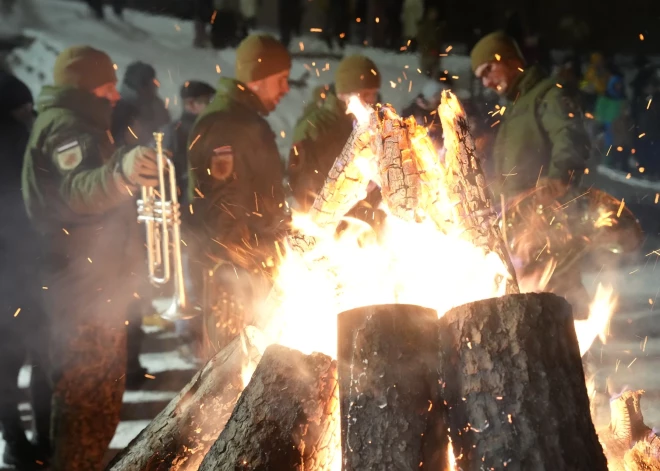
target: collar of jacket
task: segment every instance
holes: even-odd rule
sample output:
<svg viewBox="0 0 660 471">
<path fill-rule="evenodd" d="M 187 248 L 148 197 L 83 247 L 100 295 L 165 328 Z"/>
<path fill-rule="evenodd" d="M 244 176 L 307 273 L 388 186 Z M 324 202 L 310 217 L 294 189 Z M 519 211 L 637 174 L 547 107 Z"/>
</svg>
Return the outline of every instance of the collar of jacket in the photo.
<svg viewBox="0 0 660 471">
<path fill-rule="evenodd" d="M 95 125 L 103 129 L 108 129 L 111 123 L 112 107 L 109 101 L 98 97 L 90 92 L 79 88 L 70 87 L 44 86 L 37 100 L 37 107 L 39 114 L 53 108 L 57 108 L 69 110 L 86 121 L 90 121 Z"/>
<path fill-rule="evenodd" d="M 221 78 L 218 83 L 216 94 L 214 98 L 202 114 L 203 115 L 217 111 L 231 109 L 236 107 L 245 108 L 257 113 L 262 116 L 266 116 L 268 112 L 261 101 L 262 100 L 243 83 L 237 80 L 230 78 Z"/>
<path fill-rule="evenodd" d="M 519 97 L 523 96 L 547 76 L 546 75 L 539 66 L 534 65 L 528 68 L 518 76 L 512 85 L 510 91 L 507 95 L 507 98 L 511 101 L 515 102 Z"/>
</svg>

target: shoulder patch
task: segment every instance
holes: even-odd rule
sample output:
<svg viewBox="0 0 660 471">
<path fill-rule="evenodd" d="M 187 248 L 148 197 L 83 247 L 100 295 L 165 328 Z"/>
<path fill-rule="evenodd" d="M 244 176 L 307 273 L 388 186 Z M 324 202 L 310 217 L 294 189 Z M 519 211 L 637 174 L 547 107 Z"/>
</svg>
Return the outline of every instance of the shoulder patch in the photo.
<svg viewBox="0 0 660 471">
<path fill-rule="evenodd" d="M 67 143 L 59 147 L 55 150 L 55 160 L 59 168 L 66 171 L 74 169 L 82 162 L 83 158 L 82 148 L 80 144 L 76 139 Z"/>
<path fill-rule="evenodd" d="M 212 177 L 217 180 L 222 181 L 226 180 L 232 173 L 234 160 L 233 150 L 231 146 L 224 146 L 214 149 L 210 164 L 210 168 L 209 170 Z"/>
</svg>

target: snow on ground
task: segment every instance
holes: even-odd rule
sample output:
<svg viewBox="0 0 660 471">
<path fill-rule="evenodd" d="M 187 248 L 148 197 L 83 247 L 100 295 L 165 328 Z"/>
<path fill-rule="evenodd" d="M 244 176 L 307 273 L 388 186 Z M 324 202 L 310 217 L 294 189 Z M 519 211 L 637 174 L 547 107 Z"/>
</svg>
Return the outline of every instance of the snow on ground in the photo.
<svg viewBox="0 0 660 471">
<path fill-rule="evenodd" d="M 92 19 L 83 3 L 56 0 L 27 0 L 23 5 L 31 4 L 41 17 L 26 15 L 13 21 L 0 20 L 0 36 L 17 31 L 18 25 L 34 27 L 23 32 L 35 39 L 30 46 L 15 50 L 7 59 L 11 68 L 37 94 L 42 86 L 51 82 L 53 64 L 57 53 L 69 45 L 88 44 L 108 52 L 117 65 L 119 77 L 131 61 L 140 60 L 150 63 L 156 68 L 161 85 L 161 96 L 168 100 L 173 116 L 179 114 L 178 89 L 185 80 L 196 79 L 215 83 L 220 76 L 232 77 L 235 51 L 198 50 L 191 47 L 193 34 L 192 23 L 168 17 L 151 16 L 127 10 L 125 23 L 115 20 L 109 11 L 107 23 Z M 620 295 L 619 309 L 612 324 L 610 341 L 595 353 L 599 374 L 609 376 L 616 391 L 624 387 L 647 389 L 642 406 L 649 425 L 660 425 L 660 340 L 660 328 L 655 307 L 659 292 L 656 254 L 647 255 L 660 246 L 658 239 L 650 239 L 636 260 L 615 270 L 597 270 L 584 276 L 585 285 L 592 294 L 599 282 L 611 282 Z M 130 391 L 125 394 L 122 421 L 112 442 L 112 449 L 120 449 L 142 430 L 192 376 L 194 368 L 177 354 L 170 333 L 148 328 L 147 346 L 140 360 L 157 378 L 146 382 L 141 391 Z M 277 136 L 284 130 L 284 137 L 278 137 L 280 150 L 283 156 L 288 154 L 292 129 L 313 87 L 330 81 L 339 59 L 329 56 L 326 47 L 317 36 L 307 35 L 292 41 L 292 52 L 298 53 L 294 60 L 292 79 L 300 78 L 308 69 L 311 73 L 306 87 L 292 90 L 269 119 Z M 400 109 L 418 93 L 425 80 L 416 70 L 416 56 L 348 46 L 346 54 L 361 52 L 368 55 L 379 65 L 383 80 L 382 97 Z M 599 169 L 598 175 L 626 188 L 641 202 L 650 202 L 660 189 L 657 183 L 632 183 L 625 176 Z M 467 90 L 470 77 L 468 57 L 451 55 L 444 60 L 444 67 L 459 77 L 458 86 Z M 24 389 L 29 382 L 29 369 L 24 368 L 18 380 Z M 29 406 L 25 403 L 20 406 L 25 419 L 29 419 Z M 303 43 L 305 57 L 301 57 L 299 42 Z M 0 439 L 0 456 L 5 445 Z"/>
<path fill-rule="evenodd" d="M 179 113 L 178 93 L 180 85 L 190 79 L 204 80 L 214 85 L 220 76 L 231 77 L 234 71 L 235 50 L 195 49 L 191 47 L 193 36 L 193 23 L 169 17 L 153 16 L 130 10 L 125 12 L 125 21 L 116 20 L 108 9 L 106 22 L 94 20 L 83 3 L 54 0 L 33 0 L 41 14 L 40 30 L 28 29 L 24 33 L 37 39 L 30 47 L 15 50 L 7 61 L 16 75 L 26 82 L 35 95 L 43 85 L 51 82 L 53 63 L 58 52 L 71 45 L 88 44 L 108 53 L 117 66 L 120 80 L 127 65 L 136 60 L 147 62 L 155 67 L 161 86 L 161 96 L 168 101 L 174 117 Z M 276 134 L 282 155 L 289 155 L 291 132 L 312 89 L 318 85 L 332 82 L 338 59 L 330 56 L 319 36 L 311 34 L 292 40 L 291 52 L 295 54 L 290 77 L 297 79 L 309 70 L 310 74 L 307 86 L 301 89 L 292 89 L 269 119 Z M 379 66 L 383 79 L 382 96 L 399 110 L 409 103 L 419 92 L 426 79 L 417 71 L 418 60 L 416 55 L 394 53 L 348 45 L 344 54 L 362 53 L 371 57 Z M 442 64 L 450 73 L 459 77 L 458 82 L 465 89 L 469 81 L 469 61 L 467 57 L 449 55 Z M 305 57 L 299 57 L 302 43 Z M 317 51 L 319 58 L 311 57 Z"/>
</svg>

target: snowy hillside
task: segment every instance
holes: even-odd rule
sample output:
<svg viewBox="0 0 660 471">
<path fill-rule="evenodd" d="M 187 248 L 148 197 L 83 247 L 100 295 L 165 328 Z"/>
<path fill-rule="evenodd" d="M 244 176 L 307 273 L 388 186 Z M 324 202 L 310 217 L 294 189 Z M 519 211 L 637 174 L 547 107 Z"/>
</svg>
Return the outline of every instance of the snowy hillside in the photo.
<svg viewBox="0 0 660 471">
<path fill-rule="evenodd" d="M 120 80 L 124 69 L 131 61 L 140 60 L 151 64 L 155 67 L 161 86 L 161 96 L 167 100 L 174 117 L 179 111 L 177 96 L 180 85 L 187 80 L 196 79 L 215 83 L 220 76 L 232 76 L 234 71 L 235 51 L 228 49 L 220 51 L 209 49 L 201 50 L 192 48 L 193 30 L 192 22 L 166 17 L 151 16 L 130 10 L 125 12 L 126 21 L 119 21 L 108 11 L 107 20 L 100 22 L 90 16 L 85 3 L 56 0 L 33 0 L 40 14 L 38 31 L 27 28 L 23 33 L 36 39 L 29 47 L 15 50 L 7 60 L 14 73 L 27 83 L 36 95 L 42 86 L 51 82 L 53 63 L 58 52 L 71 45 L 87 44 L 106 51 L 116 64 Z M 291 130 L 314 86 L 331 82 L 338 62 L 337 56 L 331 57 L 318 35 L 311 33 L 291 41 L 294 63 L 291 75 L 293 79 L 300 78 L 307 70 L 310 76 L 306 87 L 293 89 L 269 119 L 274 130 L 279 137 L 280 152 L 284 155 L 289 154 Z M 400 109 L 415 97 L 426 79 L 417 71 L 418 56 L 349 46 L 344 54 L 363 53 L 369 56 L 379 65 L 383 78 L 382 94 L 384 99 Z M 466 89 L 470 79 L 468 57 L 449 55 L 443 63 L 444 68 L 460 79 L 456 81 Z"/>
</svg>

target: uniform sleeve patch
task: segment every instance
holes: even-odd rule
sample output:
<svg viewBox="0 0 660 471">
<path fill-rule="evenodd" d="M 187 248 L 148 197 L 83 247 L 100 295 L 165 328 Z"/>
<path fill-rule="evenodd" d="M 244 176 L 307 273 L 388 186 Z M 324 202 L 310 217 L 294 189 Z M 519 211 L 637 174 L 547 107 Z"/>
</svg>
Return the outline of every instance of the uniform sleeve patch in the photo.
<svg viewBox="0 0 660 471">
<path fill-rule="evenodd" d="M 213 178 L 220 181 L 224 181 L 233 173 L 234 159 L 233 150 L 231 146 L 223 146 L 214 149 L 212 159 L 211 157 L 210 173 Z"/>
<path fill-rule="evenodd" d="M 57 148 L 55 152 L 55 159 L 59 168 L 66 171 L 74 169 L 82 162 L 83 158 L 82 147 L 78 141 L 71 141 Z"/>
</svg>

